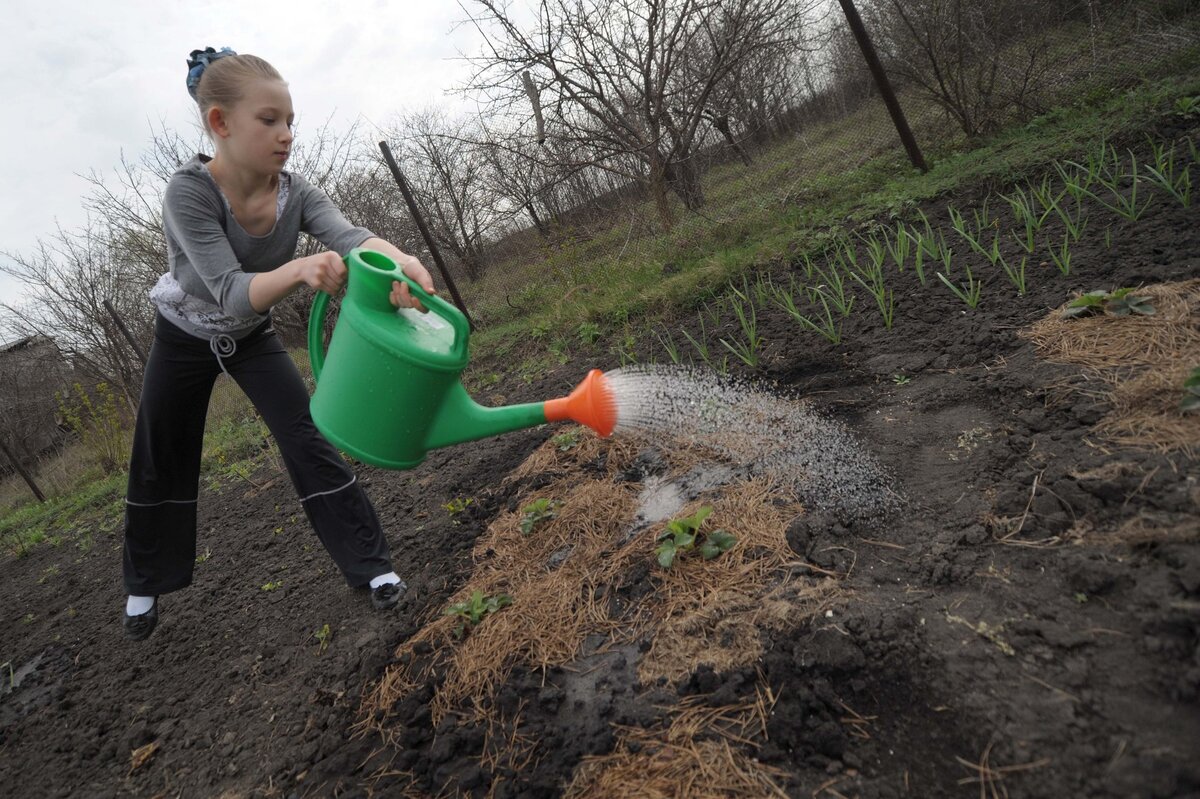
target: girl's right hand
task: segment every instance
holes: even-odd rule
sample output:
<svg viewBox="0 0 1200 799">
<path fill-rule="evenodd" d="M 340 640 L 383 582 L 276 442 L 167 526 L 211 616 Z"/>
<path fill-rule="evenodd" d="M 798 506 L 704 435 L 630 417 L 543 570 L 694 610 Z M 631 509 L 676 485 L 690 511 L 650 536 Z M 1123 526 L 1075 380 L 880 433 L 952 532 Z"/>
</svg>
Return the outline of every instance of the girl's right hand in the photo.
<svg viewBox="0 0 1200 799">
<path fill-rule="evenodd" d="M 316 290 L 325 292 L 331 295 L 335 295 L 342 289 L 346 282 L 347 270 L 343 261 L 335 252 L 326 251 L 296 260 L 297 276 L 305 284 Z"/>
</svg>

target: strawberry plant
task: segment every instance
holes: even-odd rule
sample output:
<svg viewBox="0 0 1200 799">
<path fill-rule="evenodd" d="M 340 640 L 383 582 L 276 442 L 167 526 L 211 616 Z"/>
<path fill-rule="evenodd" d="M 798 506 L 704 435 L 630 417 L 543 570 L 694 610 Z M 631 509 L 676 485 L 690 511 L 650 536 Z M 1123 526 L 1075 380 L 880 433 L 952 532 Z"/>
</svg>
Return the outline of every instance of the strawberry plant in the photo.
<svg viewBox="0 0 1200 799">
<path fill-rule="evenodd" d="M 455 498 L 442 505 L 449 512 L 451 516 L 455 516 L 465 511 L 473 502 L 473 498 Z"/>
<path fill-rule="evenodd" d="M 318 631 L 314 633 L 313 637 L 316 638 L 319 644 L 318 654 L 323 654 L 328 647 L 333 635 L 329 624 L 325 623 Z"/>
<path fill-rule="evenodd" d="M 1063 317 L 1068 319 L 1106 313 L 1116 316 L 1128 316 L 1132 314 L 1151 316 L 1156 313 L 1149 297 L 1132 294 L 1136 290 L 1126 287 L 1110 292 L 1096 290 L 1085 293 L 1071 302 L 1063 312 Z"/>
<path fill-rule="evenodd" d="M 494 596 L 488 596 L 479 590 L 475 590 L 467 600 L 452 604 L 443 611 L 443 616 L 456 616 L 460 618 L 460 622 L 455 629 L 455 637 L 461 637 L 467 632 L 482 621 L 486 616 L 512 604 L 512 598 L 506 594 L 498 594 Z"/>
<path fill-rule="evenodd" d="M 539 498 L 522 509 L 523 517 L 520 523 L 521 534 L 528 535 L 542 522 L 555 518 L 558 508 L 562 505 L 560 501 L 543 498 Z"/>
<path fill-rule="evenodd" d="M 658 536 L 658 545 L 656 552 L 658 563 L 664 568 L 670 568 L 679 554 L 698 548 L 704 560 L 710 560 L 729 550 L 736 542 L 735 536 L 724 530 L 719 529 L 706 533 L 697 547 L 697 539 L 704 521 L 712 512 L 712 506 L 702 506 L 694 515 L 669 521 L 665 531 Z"/>
<path fill-rule="evenodd" d="M 556 446 L 559 451 L 568 451 L 576 446 L 579 441 L 579 436 L 577 432 L 573 431 L 567 431 L 556 435 L 551 438 L 551 442 Z"/>
<path fill-rule="evenodd" d="M 1200 411 L 1200 365 L 1192 370 L 1189 376 L 1184 382 L 1183 386 L 1184 394 L 1180 404 L 1180 412 L 1193 412 Z"/>
</svg>

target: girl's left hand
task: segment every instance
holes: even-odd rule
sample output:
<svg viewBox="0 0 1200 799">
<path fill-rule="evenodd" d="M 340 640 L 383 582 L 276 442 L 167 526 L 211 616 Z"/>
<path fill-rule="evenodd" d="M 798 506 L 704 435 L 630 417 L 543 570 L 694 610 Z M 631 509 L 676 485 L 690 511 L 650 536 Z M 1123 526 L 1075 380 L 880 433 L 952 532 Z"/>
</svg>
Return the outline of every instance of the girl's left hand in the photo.
<svg viewBox="0 0 1200 799">
<path fill-rule="evenodd" d="M 436 294 L 436 290 L 429 272 L 416 257 L 404 254 L 395 260 L 405 275 L 412 279 L 427 292 L 431 294 Z M 425 313 L 428 309 L 413 296 L 407 284 L 400 281 L 394 281 L 389 298 L 393 305 L 399 308 L 410 307 Z"/>
</svg>

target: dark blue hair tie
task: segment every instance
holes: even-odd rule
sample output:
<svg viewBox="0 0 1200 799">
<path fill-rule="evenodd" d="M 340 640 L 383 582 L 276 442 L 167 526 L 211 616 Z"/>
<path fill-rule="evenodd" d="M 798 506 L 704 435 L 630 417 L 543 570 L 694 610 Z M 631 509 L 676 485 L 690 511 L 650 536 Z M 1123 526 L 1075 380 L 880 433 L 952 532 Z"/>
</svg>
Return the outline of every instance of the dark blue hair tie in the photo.
<svg viewBox="0 0 1200 799">
<path fill-rule="evenodd" d="M 197 88 L 204 71 L 212 62 L 227 56 L 238 55 L 232 49 L 225 47 L 218 51 L 211 47 L 207 47 L 203 50 L 193 50 L 187 62 L 189 69 L 187 80 L 187 88 L 193 99 L 197 99 Z"/>
</svg>

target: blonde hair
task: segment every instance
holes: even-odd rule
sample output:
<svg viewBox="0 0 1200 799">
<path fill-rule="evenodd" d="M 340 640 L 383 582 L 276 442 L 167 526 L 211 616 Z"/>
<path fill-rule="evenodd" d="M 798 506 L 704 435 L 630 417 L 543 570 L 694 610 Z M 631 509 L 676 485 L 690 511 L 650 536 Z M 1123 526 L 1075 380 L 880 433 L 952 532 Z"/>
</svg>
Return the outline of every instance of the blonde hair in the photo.
<svg viewBox="0 0 1200 799">
<path fill-rule="evenodd" d="M 279 72 L 267 61 L 257 56 L 245 54 L 227 56 L 211 62 L 206 66 L 196 87 L 195 99 L 199 107 L 202 123 L 206 131 L 211 132 L 207 118 L 208 112 L 213 107 L 231 109 L 243 99 L 245 87 L 250 82 L 257 79 L 266 79 L 284 82 Z"/>
</svg>

